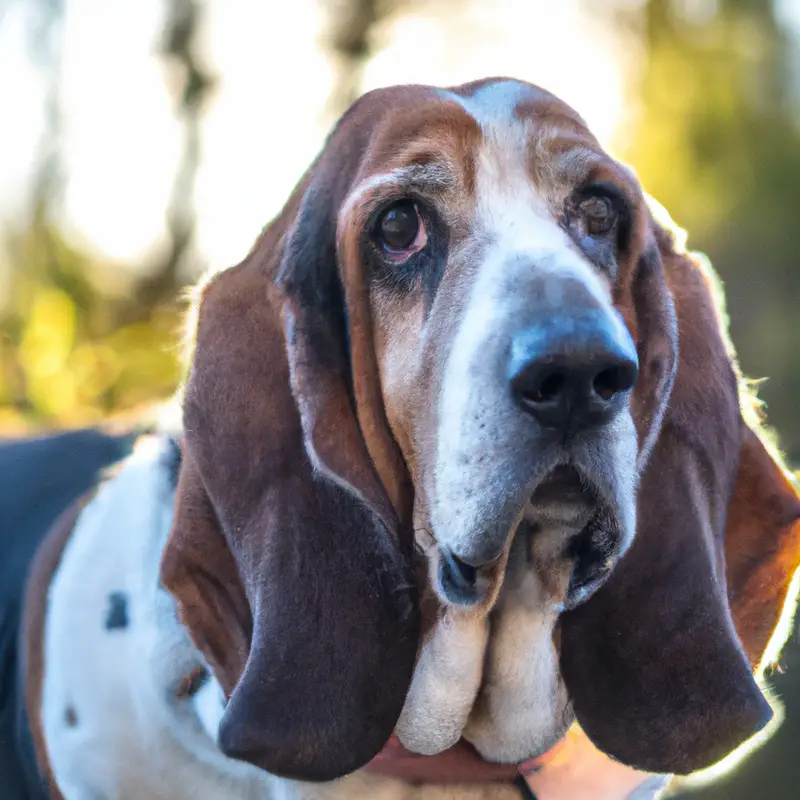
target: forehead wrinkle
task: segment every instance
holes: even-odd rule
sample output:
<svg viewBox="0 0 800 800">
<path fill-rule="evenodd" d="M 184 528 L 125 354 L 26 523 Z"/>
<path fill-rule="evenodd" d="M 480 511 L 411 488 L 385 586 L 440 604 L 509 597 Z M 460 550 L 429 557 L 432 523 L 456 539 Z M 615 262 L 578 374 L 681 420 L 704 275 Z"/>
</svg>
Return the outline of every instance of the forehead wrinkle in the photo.
<svg viewBox="0 0 800 800">
<path fill-rule="evenodd" d="M 602 157 L 600 154 L 581 146 L 576 147 L 571 147 L 565 150 L 558 152 L 554 160 L 554 165 L 557 170 L 570 176 L 575 177 L 589 174 L 592 168 L 598 164 Z"/>
<path fill-rule="evenodd" d="M 499 216 L 507 217 L 502 225 L 514 227 L 509 216 L 512 206 L 518 214 L 525 211 L 546 215 L 553 199 L 548 184 L 580 167 L 582 158 L 587 166 L 592 156 L 590 152 L 596 142 L 577 113 L 557 98 L 531 85 L 511 80 L 501 80 L 483 84 L 468 96 L 443 89 L 442 96 L 464 108 L 480 125 L 482 137 L 477 155 L 478 185 L 476 191 L 480 219 L 491 229 L 500 223 Z M 573 153 L 572 159 L 558 160 L 558 147 L 574 148 L 583 147 L 584 154 Z M 543 193 L 535 190 L 537 185 L 544 189 Z"/>
<path fill-rule="evenodd" d="M 379 189 L 392 186 L 403 189 L 414 188 L 430 188 L 441 190 L 449 188 L 453 182 L 453 176 L 448 167 L 440 162 L 425 164 L 411 164 L 393 169 L 388 172 L 374 174 L 358 183 L 351 191 L 342 205 L 339 215 L 340 220 L 346 218 L 354 207 L 363 202 L 364 198 Z"/>
<path fill-rule="evenodd" d="M 643 200 L 643 193 L 637 177 L 631 169 L 608 156 L 601 156 L 591 165 L 588 176 L 591 180 L 596 181 L 606 180 L 615 184 L 626 196 L 629 201 L 634 203 Z"/>
<path fill-rule="evenodd" d="M 477 183 L 475 190 L 481 206 L 482 185 L 488 180 L 497 184 L 514 183 L 512 176 L 518 162 L 523 158 L 525 145 L 530 132 L 530 122 L 516 116 L 515 110 L 521 98 L 530 95 L 534 90 L 528 85 L 512 81 L 502 81 L 484 85 L 471 95 L 464 96 L 443 90 L 443 94 L 449 99 L 459 104 L 478 124 L 482 135 L 476 156 Z"/>
<path fill-rule="evenodd" d="M 544 213 L 545 205 L 535 190 L 527 165 L 531 126 L 529 121 L 517 119 L 510 115 L 506 118 L 482 125 L 483 137 L 476 158 L 476 185 L 477 223 L 488 235 L 496 235 L 503 231 L 509 232 L 516 227 L 524 224 L 524 219 L 530 214 Z"/>
<path fill-rule="evenodd" d="M 581 125 L 572 125 L 564 126 L 550 122 L 546 124 L 537 123 L 532 140 L 533 155 L 538 159 L 551 161 L 570 150 L 582 150 L 585 154 L 597 156 L 602 155 L 603 151 L 592 135 Z"/>
<path fill-rule="evenodd" d="M 596 146 L 597 141 L 582 118 L 569 107 L 558 101 L 543 108 L 539 106 L 526 103 L 517 107 L 516 112 L 518 116 L 532 120 L 542 137 L 573 136 Z"/>
<path fill-rule="evenodd" d="M 581 115 L 570 106 L 553 94 L 539 99 L 525 99 L 520 101 L 515 108 L 515 113 L 518 117 L 531 120 L 540 132 L 553 131 L 563 134 L 574 134 L 596 145 L 596 140 Z"/>
<path fill-rule="evenodd" d="M 560 185 L 564 188 L 576 188 L 587 180 L 596 166 L 604 159 L 604 155 L 586 147 L 584 142 L 576 142 L 561 138 L 552 140 L 549 144 L 540 142 L 534 143 L 530 157 L 530 165 L 535 183 L 552 191 Z"/>
</svg>

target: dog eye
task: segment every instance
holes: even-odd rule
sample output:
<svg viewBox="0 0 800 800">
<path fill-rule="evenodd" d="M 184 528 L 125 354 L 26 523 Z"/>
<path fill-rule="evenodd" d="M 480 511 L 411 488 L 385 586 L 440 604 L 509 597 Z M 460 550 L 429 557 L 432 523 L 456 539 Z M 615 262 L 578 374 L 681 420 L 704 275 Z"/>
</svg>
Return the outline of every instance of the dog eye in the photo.
<svg viewBox="0 0 800 800">
<path fill-rule="evenodd" d="M 426 242 L 425 227 L 415 203 L 409 200 L 402 200 L 390 206 L 379 218 L 377 228 L 377 237 L 384 250 L 391 254 L 400 254 L 421 249 Z"/>
<path fill-rule="evenodd" d="M 584 199 L 579 206 L 580 211 L 585 221 L 586 233 L 593 236 L 603 235 L 612 230 L 618 220 L 618 212 L 613 202 L 610 198 L 600 195 L 594 195 Z"/>
</svg>

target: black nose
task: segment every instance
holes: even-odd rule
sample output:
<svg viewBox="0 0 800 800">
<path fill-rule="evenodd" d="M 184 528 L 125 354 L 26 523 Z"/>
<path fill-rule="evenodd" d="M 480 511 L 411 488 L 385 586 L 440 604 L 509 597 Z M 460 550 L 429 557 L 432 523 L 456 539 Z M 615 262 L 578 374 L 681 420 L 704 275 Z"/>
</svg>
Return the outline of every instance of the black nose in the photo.
<svg viewBox="0 0 800 800">
<path fill-rule="evenodd" d="M 511 389 L 517 403 L 544 427 L 564 434 L 573 433 L 608 422 L 623 408 L 626 395 L 635 385 L 638 375 L 638 360 L 635 346 L 624 324 L 613 312 L 597 309 L 576 315 L 556 314 L 538 324 L 518 333 L 512 341 L 509 374 Z"/>
</svg>

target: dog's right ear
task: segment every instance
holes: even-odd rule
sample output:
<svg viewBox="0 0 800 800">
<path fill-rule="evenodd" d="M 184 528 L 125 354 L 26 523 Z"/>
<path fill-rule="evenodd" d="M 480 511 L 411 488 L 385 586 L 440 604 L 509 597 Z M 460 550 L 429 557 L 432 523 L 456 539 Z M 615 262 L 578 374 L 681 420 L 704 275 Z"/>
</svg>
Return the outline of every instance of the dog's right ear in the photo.
<svg viewBox="0 0 800 800">
<path fill-rule="evenodd" d="M 350 330 L 336 259 L 336 212 L 343 174 L 356 169 L 357 152 L 337 153 L 335 139 L 311 174 L 244 263 L 221 274 L 204 289 L 184 407 L 186 462 L 180 479 L 174 524 L 162 565 L 162 581 L 177 599 L 180 615 L 230 698 L 219 731 L 220 748 L 228 755 L 246 760 L 276 775 L 307 780 L 329 780 L 358 769 L 381 750 L 397 722 L 411 678 L 417 648 L 419 616 L 412 563 L 412 536 L 399 521 L 396 487 L 387 485 L 387 471 L 373 460 L 380 412 L 359 393 L 367 369 L 358 364 L 359 380 L 353 375 L 347 347 L 362 332 Z M 329 181 L 323 167 L 327 158 L 335 167 Z M 353 145 L 345 130 L 338 141 Z"/>
</svg>

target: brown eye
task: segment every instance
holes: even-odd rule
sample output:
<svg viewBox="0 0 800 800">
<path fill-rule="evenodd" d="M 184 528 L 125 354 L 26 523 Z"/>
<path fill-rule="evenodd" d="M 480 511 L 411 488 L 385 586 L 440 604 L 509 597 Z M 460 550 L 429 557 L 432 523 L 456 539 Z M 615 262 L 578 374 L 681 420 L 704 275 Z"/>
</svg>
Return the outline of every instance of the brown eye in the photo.
<svg viewBox="0 0 800 800">
<path fill-rule="evenodd" d="M 391 253 L 399 253 L 412 249 L 416 242 L 421 229 L 421 220 L 415 204 L 409 200 L 402 200 L 389 207 L 382 215 L 379 220 L 377 230 L 379 240 L 385 250 Z"/>
<path fill-rule="evenodd" d="M 610 198 L 600 195 L 594 195 L 583 200 L 580 204 L 580 210 L 585 222 L 587 234 L 594 236 L 602 235 L 608 233 L 616 224 L 618 217 L 617 209 Z"/>
</svg>

